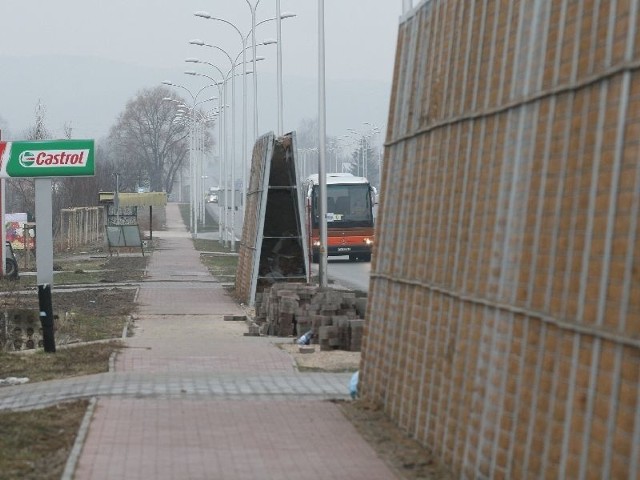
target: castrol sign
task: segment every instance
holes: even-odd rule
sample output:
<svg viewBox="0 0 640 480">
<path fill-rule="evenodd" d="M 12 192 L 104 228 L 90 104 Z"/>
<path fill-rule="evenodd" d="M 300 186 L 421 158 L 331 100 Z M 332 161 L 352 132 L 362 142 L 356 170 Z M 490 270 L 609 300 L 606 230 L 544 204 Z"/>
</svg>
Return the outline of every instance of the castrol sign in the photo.
<svg viewBox="0 0 640 480">
<path fill-rule="evenodd" d="M 0 178 L 51 177 L 90 176 L 94 175 L 94 140 L 56 140 L 54 141 L 17 142 L 0 142 Z"/>
</svg>

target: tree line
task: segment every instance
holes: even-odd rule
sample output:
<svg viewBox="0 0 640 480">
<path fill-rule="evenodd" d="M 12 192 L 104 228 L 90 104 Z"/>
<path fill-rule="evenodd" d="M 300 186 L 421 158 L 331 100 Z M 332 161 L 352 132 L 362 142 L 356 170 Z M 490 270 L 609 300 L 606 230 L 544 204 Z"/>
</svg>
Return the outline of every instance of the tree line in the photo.
<svg viewBox="0 0 640 480">
<path fill-rule="evenodd" d="M 95 177 L 63 178 L 53 179 L 52 194 L 54 228 L 58 228 L 60 209 L 98 205 L 99 191 L 115 191 L 116 175 L 119 190 L 123 192 L 134 192 L 141 188 L 145 190 L 165 192 L 170 195 L 174 191 L 178 174 L 188 166 L 189 152 L 189 117 L 176 115 L 179 104 L 188 105 L 186 100 L 164 86 L 157 86 L 139 91 L 134 98 L 129 100 L 104 139 L 96 139 L 95 164 Z M 373 185 L 379 185 L 379 149 L 370 145 L 355 145 L 353 151 L 341 148 L 336 137 L 327 137 L 329 171 L 347 171 L 360 176 L 365 173 Z M 26 213 L 32 220 L 35 210 L 35 188 L 33 179 L 7 179 L 5 212 Z M 312 173 L 317 173 L 317 120 L 306 119 L 301 122 L 297 131 L 298 148 L 316 152 L 311 161 Z M 18 139 L 31 141 L 52 139 L 52 135 L 46 124 L 45 106 L 39 101 L 35 111 L 35 123 Z M 213 134 L 217 118 L 207 123 L 203 145 L 205 155 L 210 155 L 214 145 Z M 72 128 L 69 124 L 63 126 L 64 138 L 73 139 Z M 204 117 L 204 112 L 191 110 L 192 115 Z M 0 118 L 0 128 L 7 124 Z M 5 135 L 3 140 L 11 140 Z"/>
</svg>

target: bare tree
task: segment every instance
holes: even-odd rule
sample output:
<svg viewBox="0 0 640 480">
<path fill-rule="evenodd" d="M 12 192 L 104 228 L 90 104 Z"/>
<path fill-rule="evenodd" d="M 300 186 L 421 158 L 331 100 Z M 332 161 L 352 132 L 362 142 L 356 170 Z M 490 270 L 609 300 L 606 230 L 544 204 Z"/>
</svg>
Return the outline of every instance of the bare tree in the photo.
<svg viewBox="0 0 640 480">
<path fill-rule="evenodd" d="M 0 139 L 5 141 L 11 138 L 11 133 L 8 126 L 8 122 L 1 116 L 0 117 L 0 133 L 1 131 Z"/>
<path fill-rule="evenodd" d="M 148 182 L 151 190 L 171 192 L 177 172 L 183 167 L 188 156 L 188 138 L 189 128 L 185 123 L 176 121 L 176 103 L 163 100 L 167 96 L 185 102 L 166 87 L 155 87 L 155 88 L 142 90 L 135 98 L 129 101 L 110 132 L 110 142 L 115 151 L 115 159 L 120 177 L 120 184 L 123 190 L 133 189 L 137 185 Z M 211 148 L 212 138 L 209 132 L 204 147 Z"/>
<path fill-rule="evenodd" d="M 296 133 L 296 140 L 299 148 L 318 148 L 318 118 L 313 119 L 302 119 L 299 124 Z"/>
<path fill-rule="evenodd" d="M 17 178 L 7 180 L 7 211 L 20 212 L 26 212 L 30 218 L 35 214 L 35 183 L 33 179 L 29 178 Z M 36 141 L 49 139 L 51 135 L 45 124 L 46 107 L 39 99 L 35 109 L 35 124 L 29 128 L 24 136 L 28 140 Z"/>
</svg>

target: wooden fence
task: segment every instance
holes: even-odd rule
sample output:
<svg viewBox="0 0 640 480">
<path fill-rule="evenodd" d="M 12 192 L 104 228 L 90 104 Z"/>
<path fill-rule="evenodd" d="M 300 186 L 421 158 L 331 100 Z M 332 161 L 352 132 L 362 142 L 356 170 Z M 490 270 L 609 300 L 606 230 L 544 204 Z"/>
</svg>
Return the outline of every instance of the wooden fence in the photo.
<svg viewBox="0 0 640 480">
<path fill-rule="evenodd" d="M 77 207 L 79 208 L 62 209 L 60 216 L 60 228 L 56 236 L 55 243 L 57 248 L 65 249 L 69 249 L 98 242 L 105 241 L 105 226 L 106 222 L 105 211 L 103 207 Z"/>
</svg>

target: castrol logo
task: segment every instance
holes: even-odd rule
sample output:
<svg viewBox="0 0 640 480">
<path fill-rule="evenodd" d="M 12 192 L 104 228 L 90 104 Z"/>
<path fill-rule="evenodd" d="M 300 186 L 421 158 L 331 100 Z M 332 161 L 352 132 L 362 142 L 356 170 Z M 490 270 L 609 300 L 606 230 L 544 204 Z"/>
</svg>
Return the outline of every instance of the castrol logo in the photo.
<svg viewBox="0 0 640 480">
<path fill-rule="evenodd" d="M 19 163 L 24 167 L 31 167 L 35 162 L 35 155 L 30 151 L 24 151 L 26 152 L 22 152 L 19 156 Z"/>
<path fill-rule="evenodd" d="M 26 168 L 49 167 L 85 167 L 90 150 L 82 150 L 57 150 L 35 151 L 24 151 L 19 156 L 19 161 L 20 165 Z"/>
</svg>

